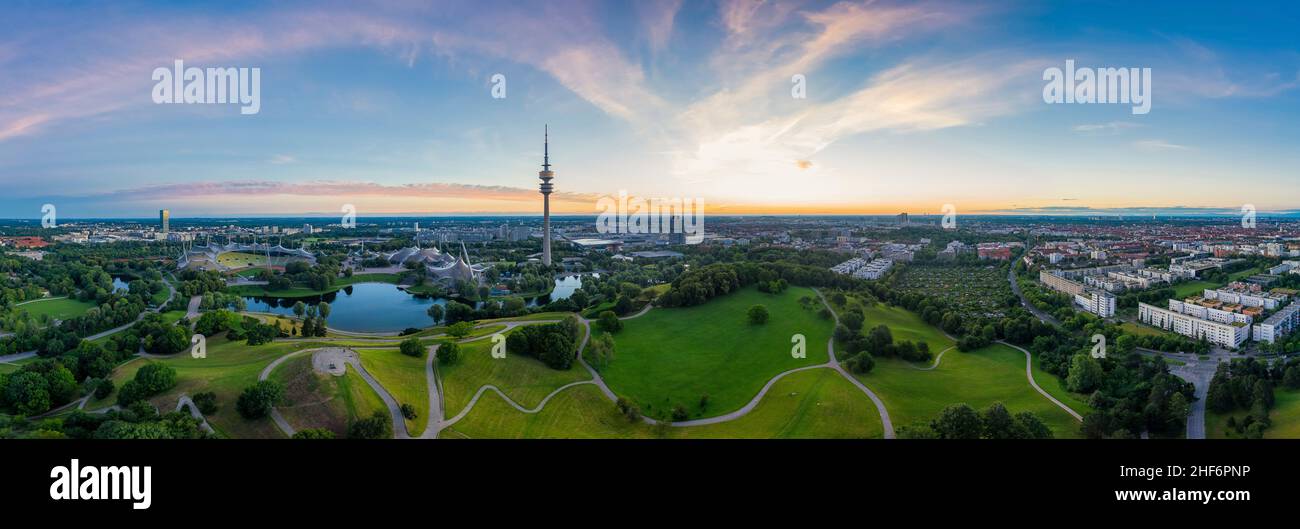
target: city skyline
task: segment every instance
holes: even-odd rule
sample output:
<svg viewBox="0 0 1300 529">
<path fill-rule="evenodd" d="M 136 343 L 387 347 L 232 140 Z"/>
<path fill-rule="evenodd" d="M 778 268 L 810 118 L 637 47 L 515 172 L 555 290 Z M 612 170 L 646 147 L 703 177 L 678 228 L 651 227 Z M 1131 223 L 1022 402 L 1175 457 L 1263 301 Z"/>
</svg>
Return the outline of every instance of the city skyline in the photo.
<svg viewBox="0 0 1300 529">
<path fill-rule="evenodd" d="M 435 9 L 395 2 L 361 9 L 342 3 L 285 3 L 269 9 L 235 5 L 216 13 L 187 6 L 23 7 L 0 23 L 0 65 L 15 73 L 0 82 L 10 99 L 0 105 L 0 208 L 8 218 L 37 218 L 46 202 L 68 218 L 125 218 L 166 207 L 183 217 L 327 215 L 350 203 L 360 215 L 535 214 L 542 206 L 529 182 L 536 163 L 535 128 L 548 122 L 564 132 L 565 184 L 549 198 L 555 215 L 593 214 L 600 195 L 703 197 L 709 214 L 939 214 L 944 203 L 970 214 L 1182 214 L 1186 209 L 1294 211 L 1300 204 L 1295 178 L 1300 60 L 1287 30 L 1295 16 L 1255 5 L 1235 14 L 1214 13 L 1203 4 L 1147 4 L 1125 7 L 1123 20 L 1108 16 L 1096 4 L 821 2 L 649 2 L 626 5 L 576 1 L 536 7 L 447 3 Z M 1152 68 L 1151 113 L 1134 116 L 1127 105 L 1050 105 L 1042 102 L 1043 72 L 1070 59 L 1088 67 Z M 261 111 L 251 116 L 230 105 L 158 105 L 150 101 L 153 70 L 180 60 L 197 68 L 261 68 Z M 791 98 L 793 75 L 805 76 L 807 99 Z M 566 27 L 565 34 L 536 39 L 548 27 Z M 505 98 L 492 97 L 502 74 Z"/>
</svg>

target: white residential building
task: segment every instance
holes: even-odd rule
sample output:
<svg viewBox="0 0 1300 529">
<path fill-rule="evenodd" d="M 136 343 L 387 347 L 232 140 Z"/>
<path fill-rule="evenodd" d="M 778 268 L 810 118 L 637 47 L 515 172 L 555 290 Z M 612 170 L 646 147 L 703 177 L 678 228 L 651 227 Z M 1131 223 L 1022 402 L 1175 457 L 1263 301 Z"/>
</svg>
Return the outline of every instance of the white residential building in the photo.
<svg viewBox="0 0 1300 529">
<path fill-rule="evenodd" d="M 1300 302 L 1293 302 L 1265 320 L 1253 326 L 1253 336 L 1256 341 L 1272 343 L 1277 339 L 1290 333 L 1300 326 Z"/>
<path fill-rule="evenodd" d="M 1197 306 L 1171 300 L 1171 309 L 1164 309 L 1144 303 L 1139 303 L 1139 321 L 1195 339 L 1205 339 L 1210 342 L 1224 347 L 1237 348 L 1249 338 L 1251 329 L 1250 325 L 1245 323 L 1223 323 L 1180 312 L 1190 306 Z"/>
</svg>

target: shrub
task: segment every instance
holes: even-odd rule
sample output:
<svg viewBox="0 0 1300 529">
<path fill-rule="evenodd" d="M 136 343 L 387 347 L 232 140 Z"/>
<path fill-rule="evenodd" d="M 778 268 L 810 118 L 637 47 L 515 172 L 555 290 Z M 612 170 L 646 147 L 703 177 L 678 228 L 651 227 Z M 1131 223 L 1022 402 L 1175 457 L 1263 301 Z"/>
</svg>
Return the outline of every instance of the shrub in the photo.
<svg viewBox="0 0 1300 529">
<path fill-rule="evenodd" d="M 103 399 L 108 397 L 112 393 L 115 388 L 113 381 L 110 379 L 105 378 L 98 381 L 95 386 L 94 391 L 94 397 L 97 399 Z"/>
<path fill-rule="evenodd" d="M 402 354 L 414 357 L 423 357 L 426 348 L 421 343 L 419 339 L 412 337 L 404 340 L 400 343 L 399 349 Z"/>
<path fill-rule="evenodd" d="M 462 350 L 459 343 L 453 342 L 448 342 L 439 346 L 436 354 L 440 365 L 455 365 L 462 359 Z"/>
<path fill-rule="evenodd" d="M 348 437 L 355 439 L 384 439 L 392 437 L 392 423 L 383 411 L 375 411 L 371 417 L 354 422 L 349 428 Z"/>
<path fill-rule="evenodd" d="M 202 392 L 194 395 L 191 399 L 200 412 L 205 415 L 210 415 L 215 413 L 218 409 L 216 402 L 216 395 L 212 392 Z"/>
<path fill-rule="evenodd" d="M 748 319 L 751 324 L 763 324 L 767 322 L 769 318 L 769 313 L 767 308 L 763 305 L 754 305 L 749 308 L 747 312 Z"/>
<path fill-rule="evenodd" d="M 335 437 L 334 433 L 328 429 L 320 428 L 311 428 L 309 429 L 300 430 L 293 434 L 292 439 L 334 439 Z"/>
<path fill-rule="evenodd" d="M 639 421 L 642 417 L 639 407 L 634 403 L 623 397 L 619 397 L 616 402 L 616 406 L 620 414 L 627 418 L 629 422 L 634 422 Z"/>
<path fill-rule="evenodd" d="M 672 420 L 675 422 L 686 421 L 689 417 L 689 413 L 684 407 L 680 405 L 675 405 L 672 411 Z"/>
</svg>

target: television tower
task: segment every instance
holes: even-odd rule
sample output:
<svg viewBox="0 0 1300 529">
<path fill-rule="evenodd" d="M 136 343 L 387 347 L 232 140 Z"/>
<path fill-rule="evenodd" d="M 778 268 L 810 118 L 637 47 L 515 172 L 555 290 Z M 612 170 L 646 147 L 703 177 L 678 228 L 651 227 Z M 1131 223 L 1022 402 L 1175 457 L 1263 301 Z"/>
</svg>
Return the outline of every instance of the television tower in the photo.
<svg viewBox="0 0 1300 529">
<path fill-rule="evenodd" d="M 544 198 L 543 237 L 542 263 L 547 266 L 552 265 L 551 250 L 551 232 L 549 220 L 549 196 L 553 190 L 553 185 L 551 181 L 554 177 L 554 173 L 550 169 L 549 159 L 548 132 L 548 126 L 544 125 L 544 163 L 542 164 L 543 170 L 539 172 L 539 179 L 542 181 L 540 185 L 540 192 Z"/>
</svg>

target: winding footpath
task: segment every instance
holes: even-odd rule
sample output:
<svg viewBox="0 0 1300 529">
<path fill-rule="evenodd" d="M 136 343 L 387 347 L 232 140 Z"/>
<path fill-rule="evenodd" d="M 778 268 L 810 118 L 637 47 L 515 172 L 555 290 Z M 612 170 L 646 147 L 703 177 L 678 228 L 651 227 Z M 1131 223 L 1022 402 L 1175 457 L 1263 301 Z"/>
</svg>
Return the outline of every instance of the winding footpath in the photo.
<svg viewBox="0 0 1300 529">
<path fill-rule="evenodd" d="M 1077 412 L 1066 405 L 1042 389 L 1036 382 L 1033 376 L 1032 369 L 1032 354 L 1027 350 L 1011 343 L 999 340 L 998 342 L 1018 350 L 1024 353 L 1026 357 L 1026 375 L 1031 386 L 1043 396 L 1067 412 L 1077 420 L 1082 421 L 1082 416 Z"/>
<path fill-rule="evenodd" d="M 906 364 L 911 368 L 917 370 L 924 371 L 928 371 L 936 369 L 939 365 L 941 360 L 945 353 L 957 347 L 955 346 L 951 346 L 939 352 L 931 366 L 925 367 L 918 367 L 910 363 Z"/>
</svg>

